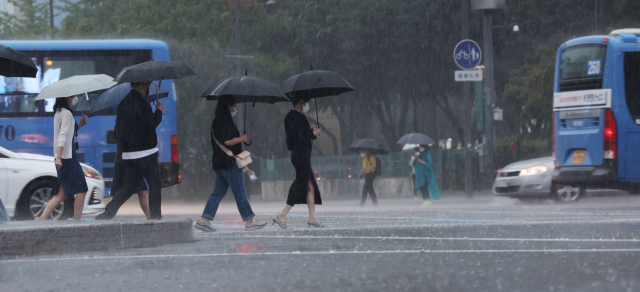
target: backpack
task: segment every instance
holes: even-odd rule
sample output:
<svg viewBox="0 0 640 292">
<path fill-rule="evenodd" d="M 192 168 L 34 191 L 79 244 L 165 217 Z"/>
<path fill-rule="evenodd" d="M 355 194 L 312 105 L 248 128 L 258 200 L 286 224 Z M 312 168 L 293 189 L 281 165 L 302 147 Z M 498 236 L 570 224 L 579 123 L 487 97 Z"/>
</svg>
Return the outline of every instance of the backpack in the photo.
<svg viewBox="0 0 640 292">
<path fill-rule="evenodd" d="M 382 164 L 379 158 L 376 157 L 376 166 L 374 171 L 374 175 L 376 176 L 380 176 L 381 174 Z M 368 157 L 370 163 L 371 163 L 370 156 Z"/>
</svg>

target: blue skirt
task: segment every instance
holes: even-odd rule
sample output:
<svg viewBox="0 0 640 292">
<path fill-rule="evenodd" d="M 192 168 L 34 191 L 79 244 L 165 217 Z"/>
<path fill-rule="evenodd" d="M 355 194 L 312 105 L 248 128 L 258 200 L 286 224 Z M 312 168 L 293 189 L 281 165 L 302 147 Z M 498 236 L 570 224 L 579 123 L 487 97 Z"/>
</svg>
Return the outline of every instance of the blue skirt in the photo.
<svg viewBox="0 0 640 292">
<path fill-rule="evenodd" d="M 80 164 L 74 157 L 70 159 L 61 159 L 62 164 L 61 168 L 57 169 L 57 181 L 52 190 L 52 194 L 53 196 L 57 195 L 60 186 L 62 184 L 65 195 L 74 195 L 80 193 L 84 193 L 88 191 L 88 187 L 86 181 L 84 173 Z"/>
</svg>

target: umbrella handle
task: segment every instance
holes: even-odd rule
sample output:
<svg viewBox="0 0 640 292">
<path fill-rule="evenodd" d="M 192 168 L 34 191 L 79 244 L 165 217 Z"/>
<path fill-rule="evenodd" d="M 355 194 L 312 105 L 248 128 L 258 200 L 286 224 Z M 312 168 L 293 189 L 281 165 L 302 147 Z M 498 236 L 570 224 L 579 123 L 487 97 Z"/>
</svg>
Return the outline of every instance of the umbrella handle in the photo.
<svg viewBox="0 0 640 292">
<path fill-rule="evenodd" d="M 244 145 L 249 146 L 251 146 L 253 142 L 252 138 L 251 140 L 248 141 L 250 142 L 244 142 Z M 245 131 L 244 129 L 243 134 L 246 134 L 246 130 Z"/>
</svg>

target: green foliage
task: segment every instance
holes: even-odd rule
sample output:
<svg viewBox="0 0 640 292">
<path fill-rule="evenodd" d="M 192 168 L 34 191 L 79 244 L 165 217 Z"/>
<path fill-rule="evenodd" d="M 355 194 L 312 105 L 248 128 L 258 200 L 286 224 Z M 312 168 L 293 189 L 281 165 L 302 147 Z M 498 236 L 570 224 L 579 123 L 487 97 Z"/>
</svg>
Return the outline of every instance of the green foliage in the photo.
<svg viewBox="0 0 640 292">
<path fill-rule="evenodd" d="M 0 25 L 0 36 L 4 39 L 27 38 L 43 38 L 50 34 L 49 20 L 50 18 L 49 7 L 49 3 L 42 2 L 40 3 L 36 0 L 8 0 L 8 3 L 12 4 L 20 10 L 21 17 L 4 12 L 1 12 Z"/>
</svg>

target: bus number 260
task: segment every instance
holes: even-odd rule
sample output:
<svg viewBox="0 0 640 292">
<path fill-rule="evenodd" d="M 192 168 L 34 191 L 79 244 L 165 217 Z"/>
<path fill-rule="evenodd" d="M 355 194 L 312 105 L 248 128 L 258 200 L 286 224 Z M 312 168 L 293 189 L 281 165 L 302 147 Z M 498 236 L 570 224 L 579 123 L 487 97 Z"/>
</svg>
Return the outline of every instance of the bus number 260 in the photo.
<svg viewBox="0 0 640 292">
<path fill-rule="evenodd" d="M 0 125 L 0 138 L 3 136 L 8 141 L 13 141 L 15 137 L 15 128 L 11 125 L 6 126 Z M 4 131 L 4 135 L 1 134 L 3 134 Z"/>
</svg>

